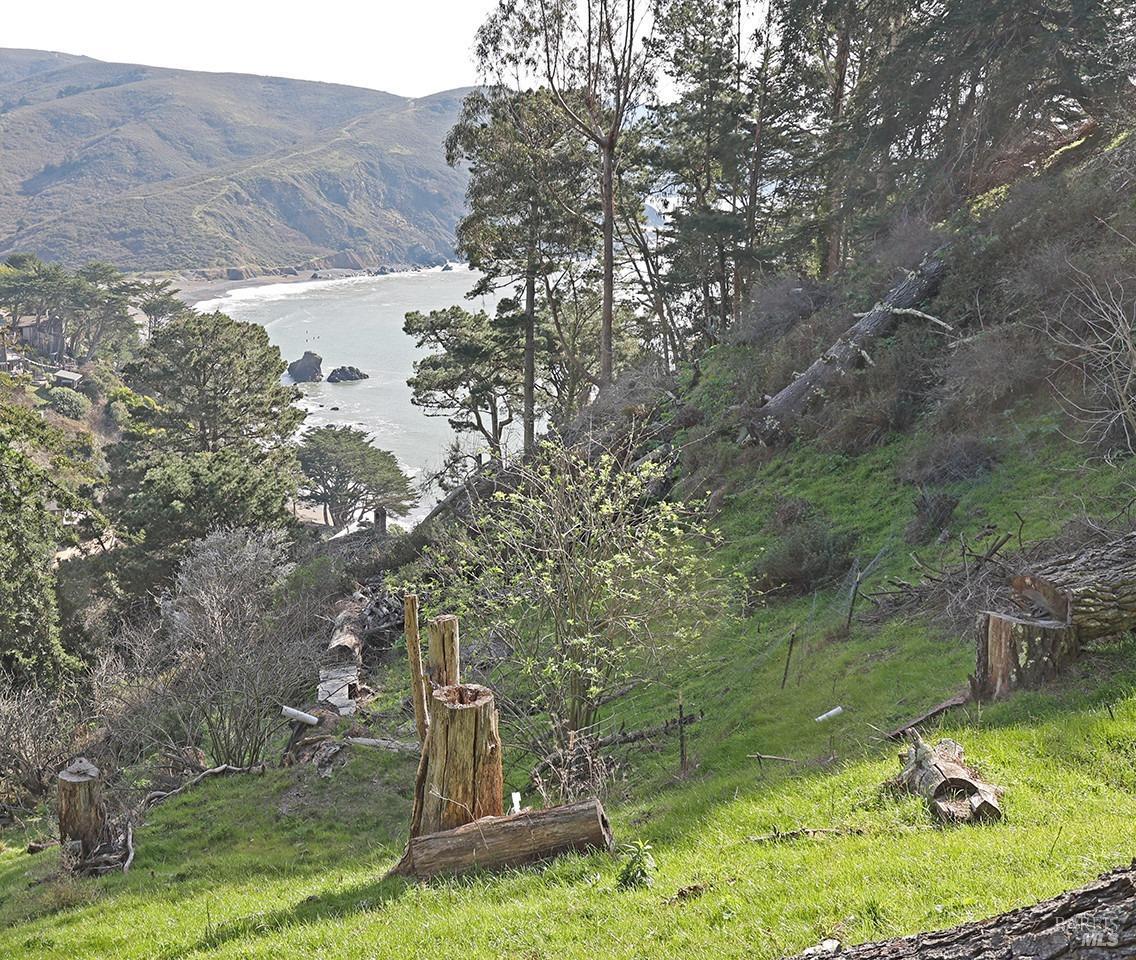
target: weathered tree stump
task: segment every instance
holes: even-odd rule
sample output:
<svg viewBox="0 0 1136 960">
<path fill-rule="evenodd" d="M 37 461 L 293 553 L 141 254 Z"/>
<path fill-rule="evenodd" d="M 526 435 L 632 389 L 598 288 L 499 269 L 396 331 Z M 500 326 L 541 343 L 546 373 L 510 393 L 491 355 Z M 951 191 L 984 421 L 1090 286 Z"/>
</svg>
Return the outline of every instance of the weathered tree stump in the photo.
<svg viewBox="0 0 1136 960">
<path fill-rule="evenodd" d="M 414 837 L 451 829 L 488 816 L 500 816 L 503 812 L 503 761 L 497 710 L 492 692 L 486 687 L 471 684 L 440 687 L 431 693 L 430 724 L 417 779 L 410 835 Z"/>
<path fill-rule="evenodd" d="M 998 699 L 1019 688 L 1036 688 L 1056 675 L 1079 654 L 1079 635 L 1076 627 L 1058 620 L 1037 619 L 993 612 L 983 612 L 977 617 L 976 670 L 971 682 L 976 699 Z"/>
<path fill-rule="evenodd" d="M 458 618 L 451 615 L 442 615 L 431 620 L 428 626 L 428 664 L 426 676 L 433 686 L 440 687 L 455 685 L 460 683 L 460 650 Z"/>
<path fill-rule="evenodd" d="M 614 844 L 611 829 L 600 802 L 594 799 L 542 810 L 523 812 L 515 815 L 490 817 L 449 830 L 411 838 L 405 856 L 392 872 L 424 879 L 443 874 L 456 874 L 475 869 L 501 869 L 545 860 L 567 852 L 612 851 Z"/>
<path fill-rule="evenodd" d="M 834 955 L 845 960 L 1008 960 L 1022 958 L 1073 960 L 1106 960 L 1136 957 L 1136 866 L 1107 873 L 1094 883 L 1037 904 L 952 928 L 891 940 L 845 948 L 833 941 L 800 955 L 799 960 Z"/>
<path fill-rule="evenodd" d="M 80 757 L 74 759 L 57 775 L 58 787 L 58 811 L 60 839 L 63 844 L 70 840 L 79 842 L 82 856 L 87 857 L 102 843 L 106 832 L 106 809 L 102 797 L 102 782 L 100 769 L 88 759 Z"/>
<path fill-rule="evenodd" d="M 914 731 L 910 731 L 911 744 L 905 756 L 905 767 L 892 783 L 898 788 L 925 798 L 931 811 L 943 822 L 969 822 L 1000 819 L 1002 815 L 995 787 L 981 780 L 963 764 L 963 748 L 953 740 L 946 739 L 931 747 Z"/>
</svg>

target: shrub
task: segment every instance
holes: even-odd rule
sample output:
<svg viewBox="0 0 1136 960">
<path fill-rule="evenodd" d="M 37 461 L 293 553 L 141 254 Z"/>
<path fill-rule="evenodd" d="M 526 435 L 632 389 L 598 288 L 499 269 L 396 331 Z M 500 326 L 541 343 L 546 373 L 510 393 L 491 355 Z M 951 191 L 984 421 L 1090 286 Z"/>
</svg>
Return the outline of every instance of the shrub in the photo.
<svg viewBox="0 0 1136 960">
<path fill-rule="evenodd" d="M 963 433 L 934 438 L 932 442 L 915 452 L 900 471 L 900 479 L 920 487 L 929 486 L 942 486 L 969 479 L 991 469 L 997 461 L 997 452 L 989 442 L 973 434 Z"/>
<path fill-rule="evenodd" d="M 642 840 L 636 840 L 623 845 L 621 851 L 625 858 L 616 883 L 621 891 L 652 886 L 654 880 L 654 874 L 657 868 L 650 844 Z"/>
<path fill-rule="evenodd" d="M 819 514 L 812 505 L 800 500 L 784 499 L 777 506 L 767 529 L 779 535 L 776 541 L 753 566 L 749 579 L 751 590 L 763 594 L 800 595 L 832 582 L 847 573 L 851 566 L 855 535 L 836 530 L 829 519 Z"/>
<path fill-rule="evenodd" d="M 915 499 L 915 514 L 905 529 L 905 541 L 912 545 L 921 545 L 926 543 L 943 530 L 949 522 L 959 501 L 957 497 L 944 493 L 938 493 L 922 490 Z"/>
<path fill-rule="evenodd" d="M 69 388 L 63 387 L 57 387 L 48 389 L 48 403 L 54 411 L 64 417 L 74 420 L 81 420 L 87 417 L 92 407 L 91 401 L 85 396 Z"/>
</svg>

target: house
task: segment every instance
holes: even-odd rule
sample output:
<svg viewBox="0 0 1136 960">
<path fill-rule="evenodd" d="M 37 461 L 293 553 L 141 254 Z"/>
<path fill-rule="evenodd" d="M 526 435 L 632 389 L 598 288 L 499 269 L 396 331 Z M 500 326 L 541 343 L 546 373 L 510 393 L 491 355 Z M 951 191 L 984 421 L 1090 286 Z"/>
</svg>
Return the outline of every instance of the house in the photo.
<svg viewBox="0 0 1136 960">
<path fill-rule="evenodd" d="M 6 354 L 0 351 L 0 372 L 12 374 L 18 374 L 27 372 L 28 366 L 26 358 L 17 353 L 7 351 Z"/>
<path fill-rule="evenodd" d="M 62 331 L 58 329 L 49 329 L 50 325 L 45 321 L 35 317 L 20 317 L 16 325 L 17 333 L 20 341 L 47 355 L 57 356 L 62 354 L 64 346 Z"/>
<path fill-rule="evenodd" d="M 67 387 L 73 389 L 77 389 L 79 383 L 82 379 L 82 375 L 75 372 L 64 370 L 57 370 L 54 374 L 54 386 L 59 387 Z"/>
</svg>

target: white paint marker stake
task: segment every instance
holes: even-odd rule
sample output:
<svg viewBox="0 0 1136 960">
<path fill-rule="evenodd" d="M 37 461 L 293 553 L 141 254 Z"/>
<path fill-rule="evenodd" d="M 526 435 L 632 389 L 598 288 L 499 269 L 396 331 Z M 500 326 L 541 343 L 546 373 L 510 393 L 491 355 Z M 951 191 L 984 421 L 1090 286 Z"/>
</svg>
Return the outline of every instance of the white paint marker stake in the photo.
<svg viewBox="0 0 1136 960">
<path fill-rule="evenodd" d="M 837 706 L 815 718 L 815 722 L 819 723 L 827 721 L 841 715 L 844 711 L 843 706 Z"/>
</svg>

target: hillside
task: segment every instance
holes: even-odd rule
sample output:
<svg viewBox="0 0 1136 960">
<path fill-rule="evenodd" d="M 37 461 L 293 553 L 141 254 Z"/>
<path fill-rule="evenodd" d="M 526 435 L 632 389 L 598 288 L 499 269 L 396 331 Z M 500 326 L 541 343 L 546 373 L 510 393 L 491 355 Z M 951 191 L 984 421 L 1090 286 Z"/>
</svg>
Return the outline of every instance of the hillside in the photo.
<svg viewBox="0 0 1136 960">
<path fill-rule="evenodd" d="M 679 778 L 676 740 L 667 737 L 625 751 L 631 776 L 607 802 L 618 841 L 648 840 L 660 867 L 652 888 L 618 890 L 619 860 L 604 855 L 564 858 L 549 866 L 424 885 L 382 878 L 402 850 L 414 758 L 358 751 L 327 780 L 309 766 L 216 780 L 157 809 L 137 835 L 139 856 L 131 873 L 84 882 L 59 878 L 53 850 L 29 858 L 25 839 L 52 829 L 47 819 L 4 833 L 0 872 L 0 954 L 33 958 L 271 957 L 287 951 L 348 958 L 448 957 L 783 957 L 832 936 L 849 943 L 950 926 L 1055 894 L 1129 860 L 1136 838 L 1132 737 L 1136 708 L 1131 642 L 1108 644 L 1058 683 L 996 705 L 967 707 L 924 733 L 957 738 L 988 778 L 1006 788 L 1003 823 L 945 830 L 931 822 L 924 804 L 880 789 L 897 771 L 896 748 L 878 735 L 955 691 L 973 667 L 973 640 L 916 617 L 856 625 L 848 638 L 833 637 L 847 598 L 835 587 L 815 598 L 773 602 L 736 625 L 708 634 L 701 667 L 678 678 L 690 706 L 705 714 L 690 732 L 691 774 Z M 918 448 L 919 437 L 901 438 L 857 459 L 802 448 L 757 471 L 737 470 L 737 491 L 720 517 L 731 546 L 713 561 L 722 570 L 743 568 L 773 544 L 763 531 L 778 496 L 809 498 L 861 535 L 864 555 L 895 544 L 912 515 L 910 487 L 896 480 L 896 468 Z M 1026 511 L 1026 540 L 1055 533 L 1086 497 L 1103 517 L 1124 503 L 1132 471 L 1080 464 L 1077 450 L 1054 433 L 1052 419 L 1016 415 L 1001 435 L 1006 456 L 992 472 L 951 485 L 964 510 L 957 534 L 978 537 L 987 524 L 1017 529 L 1016 509 Z M 667 717 L 674 705 L 662 691 L 637 699 L 630 727 Z M 400 654 L 374 676 L 386 699 L 402 697 L 405 670 Z M 847 835 L 758 842 L 753 838 L 802 827 L 847 830 Z M 913 568 L 901 549 L 890 549 L 887 572 L 907 576 Z M 800 630 L 787 684 L 781 688 L 788 635 Z M 847 712 L 835 725 L 816 724 L 813 718 L 839 702 Z M 747 756 L 757 752 L 790 756 L 796 763 L 760 765 Z M 932 563 L 956 549 L 949 545 L 922 554 Z"/>
<path fill-rule="evenodd" d="M 376 91 L 295 80 L 153 68 L 35 51 L 0 50 L 0 247 L 0 255 L 23 250 L 71 265 L 97 258 L 134 270 L 246 267 L 258 271 L 301 265 L 356 267 L 435 262 L 452 254 L 454 227 L 463 205 L 464 175 L 445 166 L 441 144 L 459 109 L 462 90 L 411 100 Z"/>
</svg>

